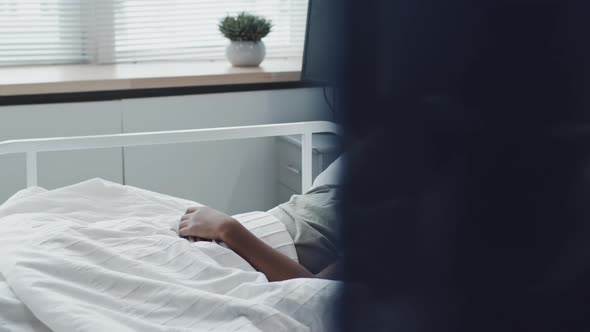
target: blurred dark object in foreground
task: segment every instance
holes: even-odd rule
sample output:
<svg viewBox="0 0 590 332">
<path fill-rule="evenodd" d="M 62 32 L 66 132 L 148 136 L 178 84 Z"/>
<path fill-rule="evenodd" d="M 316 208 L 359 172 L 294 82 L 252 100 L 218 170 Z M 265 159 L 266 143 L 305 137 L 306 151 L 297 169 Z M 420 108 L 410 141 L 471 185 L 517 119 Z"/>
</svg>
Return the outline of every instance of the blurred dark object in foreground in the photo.
<svg viewBox="0 0 590 332">
<path fill-rule="evenodd" d="M 353 151 L 345 178 L 344 231 L 345 268 L 348 280 L 366 284 L 368 292 L 344 292 L 339 331 L 590 331 L 590 77 L 589 73 L 590 3 L 583 1 L 368 0 L 360 1 L 347 0 L 348 39 L 348 65 L 344 73 L 342 100 L 348 147 Z"/>
</svg>

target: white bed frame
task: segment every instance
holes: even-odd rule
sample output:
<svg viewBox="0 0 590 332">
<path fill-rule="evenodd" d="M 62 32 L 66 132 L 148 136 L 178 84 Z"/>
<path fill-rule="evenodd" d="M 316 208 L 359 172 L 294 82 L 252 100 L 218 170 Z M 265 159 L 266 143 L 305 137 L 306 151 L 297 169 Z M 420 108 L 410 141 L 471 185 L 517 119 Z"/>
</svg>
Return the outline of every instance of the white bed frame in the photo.
<svg viewBox="0 0 590 332">
<path fill-rule="evenodd" d="M 42 152 L 123 147 L 211 141 L 267 137 L 290 135 L 302 135 L 302 192 L 306 192 L 312 186 L 312 137 L 314 133 L 329 133 L 340 134 L 340 127 L 334 123 L 325 121 L 314 121 L 312 122 L 303 122 L 246 126 L 167 131 L 104 135 L 66 137 L 35 139 L 12 140 L 0 142 L 0 155 L 26 153 L 26 175 L 27 187 L 36 186 L 38 182 L 37 171 L 37 153 Z"/>
</svg>

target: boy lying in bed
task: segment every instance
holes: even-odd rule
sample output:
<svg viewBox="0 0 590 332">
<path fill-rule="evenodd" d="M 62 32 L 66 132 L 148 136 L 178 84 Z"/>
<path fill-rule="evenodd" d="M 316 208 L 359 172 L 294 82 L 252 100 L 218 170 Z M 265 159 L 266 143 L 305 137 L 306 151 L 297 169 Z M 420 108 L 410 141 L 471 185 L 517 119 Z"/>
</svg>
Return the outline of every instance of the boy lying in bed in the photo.
<svg viewBox="0 0 590 332">
<path fill-rule="evenodd" d="M 268 212 L 281 221 L 286 227 L 294 242 L 300 264 L 274 249 L 259 239 L 235 219 L 224 213 L 208 207 L 199 207 L 189 208 L 181 219 L 179 227 L 179 232 L 181 236 L 193 241 L 221 241 L 247 261 L 256 269 L 265 274 L 269 281 L 278 281 L 296 278 L 313 278 L 340 279 L 339 262 L 337 212 L 339 186 L 335 185 L 340 163 L 339 159 L 317 178 L 312 189 L 305 194 L 293 196 L 290 201 L 274 208 Z"/>
</svg>

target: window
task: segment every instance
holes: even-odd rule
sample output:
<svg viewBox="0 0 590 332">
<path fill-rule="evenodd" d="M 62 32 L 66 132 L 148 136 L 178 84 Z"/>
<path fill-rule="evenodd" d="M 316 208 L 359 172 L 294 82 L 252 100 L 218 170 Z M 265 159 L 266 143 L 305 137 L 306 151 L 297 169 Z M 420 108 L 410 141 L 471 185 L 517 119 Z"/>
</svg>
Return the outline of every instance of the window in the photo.
<svg viewBox="0 0 590 332">
<path fill-rule="evenodd" d="M 87 33 L 82 24 L 83 11 L 81 2 L 74 0 L 47 0 L 43 1 L 21 0 L 0 0 L 0 65 L 30 64 L 45 63 L 80 63 L 89 61 L 86 51 Z"/>
<path fill-rule="evenodd" d="M 217 26 L 220 19 L 227 14 L 234 15 L 242 10 L 267 17 L 273 21 L 273 31 L 264 39 L 267 49 L 267 58 L 302 56 L 307 6 L 307 0 L 13 0 L 0 0 L 0 65 L 76 63 L 108 63 L 179 60 L 216 60 L 224 58 L 225 47 L 228 42 L 219 32 Z"/>
</svg>

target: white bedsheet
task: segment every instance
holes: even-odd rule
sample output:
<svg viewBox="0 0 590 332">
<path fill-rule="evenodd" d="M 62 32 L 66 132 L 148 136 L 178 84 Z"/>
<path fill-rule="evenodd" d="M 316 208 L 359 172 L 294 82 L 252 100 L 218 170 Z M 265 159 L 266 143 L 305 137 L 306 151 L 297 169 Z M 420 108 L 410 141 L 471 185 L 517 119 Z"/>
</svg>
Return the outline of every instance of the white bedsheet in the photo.
<svg viewBox="0 0 590 332">
<path fill-rule="evenodd" d="M 24 191 L 0 207 L 0 331 L 203 331 L 321 331 L 326 329 L 334 307 L 333 303 L 338 283 L 326 280 L 300 279 L 271 283 L 239 256 L 218 244 L 202 242 L 192 243 L 178 237 L 177 230 L 178 219 L 187 207 L 197 203 L 96 179 L 61 189 L 46 191 L 38 188 Z M 264 213 L 250 213 L 236 217 L 259 237 L 292 258 L 297 259 L 292 242 L 281 223 Z"/>
</svg>

